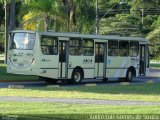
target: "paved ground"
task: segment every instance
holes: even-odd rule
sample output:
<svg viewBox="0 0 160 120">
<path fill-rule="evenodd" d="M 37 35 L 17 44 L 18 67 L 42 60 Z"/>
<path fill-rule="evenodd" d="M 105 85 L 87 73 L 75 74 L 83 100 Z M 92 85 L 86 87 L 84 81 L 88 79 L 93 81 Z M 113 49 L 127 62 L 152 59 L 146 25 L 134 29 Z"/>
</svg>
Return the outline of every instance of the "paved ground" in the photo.
<svg viewBox="0 0 160 120">
<path fill-rule="evenodd" d="M 75 98 L 71 99 L 57 98 L 46 98 L 30 97 L 20 97 L 2 96 L 1 98 L 0 96 L 0 101 L 11 101 L 26 102 L 47 102 L 52 103 L 50 102 L 59 103 L 74 104 L 89 104 L 104 105 L 108 105 L 121 106 L 136 105 L 145 105 L 143 106 L 148 105 L 146 106 L 151 105 L 149 106 L 153 105 L 160 106 L 160 102 L 151 102 L 135 101 L 131 101 L 115 100 L 103 100 L 87 99 L 73 99 Z"/>
</svg>

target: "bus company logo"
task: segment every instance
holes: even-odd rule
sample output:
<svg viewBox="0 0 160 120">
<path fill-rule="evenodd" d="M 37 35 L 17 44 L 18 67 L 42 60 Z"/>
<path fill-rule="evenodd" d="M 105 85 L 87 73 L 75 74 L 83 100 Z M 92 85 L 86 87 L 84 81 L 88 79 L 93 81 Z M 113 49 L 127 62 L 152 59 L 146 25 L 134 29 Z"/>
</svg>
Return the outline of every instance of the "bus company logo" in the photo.
<svg viewBox="0 0 160 120">
<path fill-rule="evenodd" d="M 42 62 L 48 62 L 52 60 L 42 59 Z"/>
<path fill-rule="evenodd" d="M 83 62 L 85 64 L 90 64 L 94 61 L 91 59 L 84 59 Z"/>
</svg>

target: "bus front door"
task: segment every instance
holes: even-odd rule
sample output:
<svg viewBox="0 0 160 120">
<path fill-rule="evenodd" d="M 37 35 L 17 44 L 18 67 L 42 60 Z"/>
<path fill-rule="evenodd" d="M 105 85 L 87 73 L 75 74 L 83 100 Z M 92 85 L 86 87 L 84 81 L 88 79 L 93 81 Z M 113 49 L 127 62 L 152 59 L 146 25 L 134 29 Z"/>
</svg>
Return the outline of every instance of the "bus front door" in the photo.
<svg viewBox="0 0 160 120">
<path fill-rule="evenodd" d="M 106 44 L 105 43 L 101 43 L 97 42 L 96 44 L 95 42 L 95 77 L 99 78 L 103 78 L 107 75 L 105 75 L 106 71 L 105 73 L 106 69 L 105 66 L 107 65 L 105 64 L 106 58 Z"/>
<path fill-rule="evenodd" d="M 59 77 L 62 78 L 66 78 L 68 74 L 68 68 L 67 70 L 68 63 L 67 65 L 68 61 L 68 56 L 67 58 L 68 54 L 68 51 L 67 53 L 68 50 L 67 51 L 68 48 L 68 42 L 66 41 L 59 41 Z"/>
<path fill-rule="evenodd" d="M 140 45 L 140 67 L 139 72 L 140 76 L 145 76 L 146 68 L 146 56 L 147 52 L 146 54 L 147 49 L 146 51 L 146 45 Z"/>
</svg>

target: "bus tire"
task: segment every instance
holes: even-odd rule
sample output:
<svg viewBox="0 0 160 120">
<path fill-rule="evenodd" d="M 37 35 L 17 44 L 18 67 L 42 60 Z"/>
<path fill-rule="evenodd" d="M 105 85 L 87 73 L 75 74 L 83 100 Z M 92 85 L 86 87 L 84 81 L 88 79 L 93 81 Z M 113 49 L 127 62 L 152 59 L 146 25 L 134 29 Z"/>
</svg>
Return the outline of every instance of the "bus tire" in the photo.
<svg viewBox="0 0 160 120">
<path fill-rule="evenodd" d="M 125 80 L 125 82 L 131 82 L 133 77 L 133 72 L 130 68 L 129 70 L 128 68 Z"/>
<path fill-rule="evenodd" d="M 77 83 L 75 84 L 80 83 L 81 83 L 81 81 L 83 78 L 83 71 L 80 69 L 75 69 L 72 74 L 72 80 L 71 78 L 72 82 L 73 83 Z"/>
</svg>

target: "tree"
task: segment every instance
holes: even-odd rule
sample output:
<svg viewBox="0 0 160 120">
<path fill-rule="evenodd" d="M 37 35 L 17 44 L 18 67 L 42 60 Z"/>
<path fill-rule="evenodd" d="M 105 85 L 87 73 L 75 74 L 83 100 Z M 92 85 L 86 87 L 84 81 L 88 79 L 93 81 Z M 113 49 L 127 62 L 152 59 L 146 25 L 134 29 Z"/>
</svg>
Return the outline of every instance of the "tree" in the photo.
<svg viewBox="0 0 160 120">
<path fill-rule="evenodd" d="M 67 17 L 68 25 L 68 31 L 76 32 L 87 33 L 91 32 L 90 29 L 88 29 L 93 23 L 95 18 L 95 14 L 94 11 L 95 13 L 94 9 L 95 11 L 95 6 L 94 2 L 95 0 L 86 1 L 82 0 L 65 0 L 63 1 L 65 8 L 65 13 Z"/>
<path fill-rule="evenodd" d="M 139 28 L 140 30 L 138 23 L 139 19 L 135 16 L 133 16 L 129 14 L 125 14 L 121 15 L 122 14 L 118 14 L 114 17 L 110 17 L 101 21 L 101 34 L 111 34 L 118 35 L 133 36 L 139 36 Z"/>
<path fill-rule="evenodd" d="M 133 10 L 146 9 L 156 8 L 160 7 L 160 5 L 159 3 L 158 5 L 156 0 L 132 0 L 130 3 L 131 6 L 131 10 L 135 11 Z"/>
<path fill-rule="evenodd" d="M 4 41 L 5 43 L 4 39 L 5 39 L 4 37 L 4 33 L 3 33 L 5 30 L 4 23 L 4 19 L 5 15 L 4 12 L 5 14 L 4 9 L 4 5 L 2 1 L 0 1 L 0 14 L 1 12 L 0 19 L 0 46 L 4 46 Z M 1 49 L 0 51 L 2 51 Z M 4 50 L 3 49 L 3 51 L 4 51 Z"/>
<path fill-rule="evenodd" d="M 147 36 L 148 40 L 149 39 L 151 47 L 150 48 L 150 54 L 151 54 L 153 58 L 159 57 L 160 55 L 159 50 L 160 52 L 160 34 L 159 36 L 160 30 L 160 17 L 158 17 L 156 21 L 154 21 L 152 25 L 153 29 L 154 30 L 150 32 Z"/>
<path fill-rule="evenodd" d="M 30 23 L 28 24 L 33 23 L 35 23 L 36 20 L 36 25 L 39 27 L 39 25 L 41 25 L 40 27 L 43 27 L 42 30 L 49 30 L 51 26 L 50 25 L 53 19 L 54 22 L 59 21 L 61 21 L 66 22 L 64 21 L 63 21 L 65 17 L 64 16 L 62 13 L 62 9 L 63 10 L 61 5 L 62 5 L 61 3 L 56 0 L 49 0 L 46 2 L 45 2 L 42 0 L 26 0 L 25 3 L 27 9 L 28 7 L 28 16 L 30 16 L 28 20 L 23 22 L 27 23 L 25 24 Z M 42 23 L 44 22 L 44 24 L 40 24 Z"/>
<path fill-rule="evenodd" d="M 7 59 L 7 51 L 8 37 L 8 31 L 9 17 L 9 0 L 0 0 L 0 4 L 1 2 L 4 6 L 5 10 L 5 37 L 4 41 L 5 39 L 4 44 L 5 58 L 5 62 Z"/>
<path fill-rule="evenodd" d="M 72 30 L 82 33 L 90 33 L 94 32 L 94 29 L 91 30 L 90 28 L 93 27 L 95 27 L 95 0 L 86 1 L 82 0 L 75 0 L 76 7 L 77 6 L 79 6 L 75 8 L 75 12 L 73 20 L 74 20 L 74 29 Z"/>
<path fill-rule="evenodd" d="M 159 42 L 160 38 L 160 34 L 159 36 L 160 31 L 160 27 L 156 29 L 152 32 L 148 34 L 147 38 L 149 39 L 150 43 L 150 53 L 152 58 L 156 58 L 160 56 L 160 52 L 159 54 L 160 48 L 160 40 Z"/>
<path fill-rule="evenodd" d="M 2 0 L 0 2 L 0 14 L 1 12 L 0 19 L 0 25 L 4 23 L 4 16 L 5 18 L 4 9 L 4 2 L 3 4 Z"/>
</svg>

